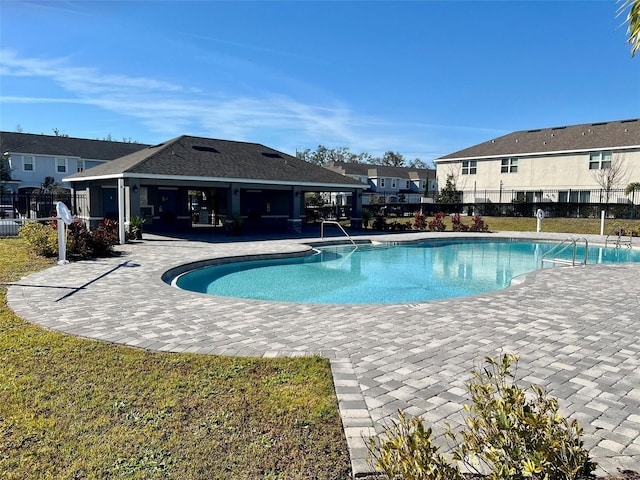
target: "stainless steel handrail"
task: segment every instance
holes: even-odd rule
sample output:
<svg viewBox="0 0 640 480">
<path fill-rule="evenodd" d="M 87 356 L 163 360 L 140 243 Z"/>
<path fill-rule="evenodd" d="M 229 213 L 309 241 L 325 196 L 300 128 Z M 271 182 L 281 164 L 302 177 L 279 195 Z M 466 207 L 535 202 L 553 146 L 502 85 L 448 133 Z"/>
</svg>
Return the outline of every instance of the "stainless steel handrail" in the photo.
<svg viewBox="0 0 640 480">
<path fill-rule="evenodd" d="M 324 225 L 326 224 L 330 224 L 338 226 L 338 227 L 342 232 L 350 241 L 356 248 L 357 250 L 358 246 L 355 242 L 344 229 L 340 223 L 336 221 L 324 221 L 324 219 L 321 223 L 321 238 L 324 239 Z"/>
</svg>

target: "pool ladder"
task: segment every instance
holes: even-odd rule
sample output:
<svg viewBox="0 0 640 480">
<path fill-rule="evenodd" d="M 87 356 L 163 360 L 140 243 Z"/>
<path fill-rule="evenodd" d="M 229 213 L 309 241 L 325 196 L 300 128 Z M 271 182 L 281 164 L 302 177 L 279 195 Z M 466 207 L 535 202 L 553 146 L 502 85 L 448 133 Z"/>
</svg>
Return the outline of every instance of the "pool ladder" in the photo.
<svg viewBox="0 0 640 480">
<path fill-rule="evenodd" d="M 615 248 L 620 248 L 623 244 L 628 248 L 632 248 L 632 242 L 633 234 L 631 229 L 629 229 L 629 240 L 624 239 L 626 232 L 622 224 L 617 222 L 611 229 L 605 240 L 605 247 L 608 246 L 608 242 L 610 241 L 610 237 L 615 236 L 611 240 L 613 243 L 615 238 Z"/>
<path fill-rule="evenodd" d="M 588 256 L 588 240 L 584 237 L 576 238 L 570 237 L 557 244 L 542 256 L 541 261 L 541 268 L 544 268 L 545 261 L 554 265 L 575 266 L 576 264 L 585 265 L 587 264 Z M 578 263 L 576 258 L 577 254 L 578 242 L 584 242 L 584 258 Z M 559 258 L 560 255 L 570 248 L 572 249 L 572 255 L 571 259 Z"/>
<path fill-rule="evenodd" d="M 324 219 L 321 223 L 321 237 L 323 240 L 324 236 L 324 228 L 325 224 L 336 225 L 349 240 L 354 246 L 357 250 L 358 246 L 355 242 L 344 229 L 340 223 L 336 221 L 324 221 Z"/>
</svg>

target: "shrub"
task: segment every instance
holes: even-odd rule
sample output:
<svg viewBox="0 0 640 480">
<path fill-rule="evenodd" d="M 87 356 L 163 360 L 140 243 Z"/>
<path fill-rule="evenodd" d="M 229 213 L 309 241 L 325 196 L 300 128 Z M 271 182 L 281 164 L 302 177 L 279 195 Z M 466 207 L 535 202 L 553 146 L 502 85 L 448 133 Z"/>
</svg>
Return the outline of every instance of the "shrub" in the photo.
<svg viewBox="0 0 640 480">
<path fill-rule="evenodd" d="M 375 230 L 382 231 L 387 230 L 387 226 L 385 217 L 381 216 L 376 216 L 372 225 L 372 228 Z"/>
<path fill-rule="evenodd" d="M 429 221 L 428 225 L 429 231 L 437 231 L 442 232 L 446 230 L 446 226 L 444 223 L 444 219 L 446 215 L 443 211 L 435 214 L 433 220 Z"/>
<path fill-rule="evenodd" d="M 76 218 L 67 228 L 67 253 L 72 257 L 83 259 L 109 256 L 113 254 L 113 246 L 119 243 L 117 223 L 107 219 L 95 231 L 89 232 L 83 222 Z M 38 255 L 50 257 L 58 256 L 57 222 L 53 221 L 45 225 L 34 222 L 29 222 L 19 230 L 19 236 L 25 239 L 31 250 Z"/>
<path fill-rule="evenodd" d="M 467 428 L 461 432 L 462 441 L 452 457 L 473 469 L 479 463 L 491 471 L 490 479 L 522 479 L 526 478 L 556 480 L 568 480 L 591 475 L 595 467 L 581 441 L 582 430 L 576 420 L 570 422 L 559 413 L 558 400 L 548 397 L 546 392 L 541 386 L 531 385 L 531 392 L 516 385 L 515 378 L 511 368 L 513 363 L 517 366 L 518 356 L 511 354 L 503 354 L 499 362 L 489 357 L 485 358 L 486 366 L 480 370 L 473 370 L 473 380 L 466 386 L 472 398 L 472 406 L 466 405 L 465 410 L 468 414 L 466 421 Z"/>
<path fill-rule="evenodd" d="M 424 214 L 417 210 L 414 214 L 414 218 L 413 225 L 415 229 L 420 230 L 425 230 L 426 228 L 426 218 Z"/>
<path fill-rule="evenodd" d="M 458 469 L 448 463 L 446 458 L 439 452 L 439 448 L 432 443 L 431 434 L 431 429 L 426 429 L 420 417 L 407 418 L 403 412 L 399 411 L 399 420 L 384 428 L 383 440 L 378 437 L 372 437 L 367 445 L 368 451 L 373 458 L 371 462 L 376 470 L 384 473 L 388 479 L 421 480 L 461 480 L 463 477 Z"/>
<path fill-rule="evenodd" d="M 119 243 L 119 235 L 117 222 L 111 220 L 105 219 L 99 227 L 91 232 L 91 247 L 93 256 L 98 257 L 104 257 L 113 255 L 113 246 Z"/>
<path fill-rule="evenodd" d="M 58 255 L 58 248 L 57 231 L 49 224 L 42 224 L 35 222 L 27 222 L 24 226 L 19 229 L 19 236 L 25 240 L 30 249 L 37 255 L 48 257 L 54 257 Z"/>
<path fill-rule="evenodd" d="M 462 463 L 470 471 L 480 474 L 487 473 L 488 480 L 522 480 L 526 478 L 537 480 L 573 480 L 592 476 L 596 466 L 583 446 L 581 426 L 574 420 L 570 422 L 559 413 L 558 400 L 549 397 L 542 387 L 532 385 L 529 391 L 516 385 L 512 368 L 517 366 L 518 356 L 504 353 L 498 361 L 486 356 L 483 369 L 472 370 L 473 380 L 466 386 L 472 398 L 472 405 L 464 405 L 466 427 L 457 435 L 447 426 L 447 438 L 458 444 L 453 450 L 452 460 Z M 432 443 L 430 429 L 425 429 L 421 417 L 415 417 L 408 421 L 401 410 L 398 421 L 384 430 L 385 441 L 375 437 L 369 441 L 368 448 L 374 468 L 393 480 L 444 479 L 458 480 L 464 478 L 457 464 L 449 464 Z"/>
<path fill-rule="evenodd" d="M 74 256 L 81 259 L 90 258 L 92 254 L 92 240 L 91 235 L 82 221 L 76 218 L 68 227 L 67 232 L 67 251 L 70 256 Z"/>
<path fill-rule="evenodd" d="M 488 226 L 484 221 L 480 215 L 475 215 L 472 220 L 472 224 L 469 228 L 470 231 L 479 232 L 487 232 L 488 230 Z"/>
<path fill-rule="evenodd" d="M 456 213 L 451 217 L 452 225 L 452 230 L 455 232 L 465 231 L 469 230 L 469 226 L 466 225 L 462 223 L 460 214 Z"/>
</svg>

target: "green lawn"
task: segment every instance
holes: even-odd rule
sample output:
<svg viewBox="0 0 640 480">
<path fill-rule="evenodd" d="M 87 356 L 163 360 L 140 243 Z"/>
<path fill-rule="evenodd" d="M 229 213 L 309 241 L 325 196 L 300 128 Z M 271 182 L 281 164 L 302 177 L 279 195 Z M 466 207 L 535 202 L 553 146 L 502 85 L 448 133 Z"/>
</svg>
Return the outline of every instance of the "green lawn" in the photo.
<svg viewBox="0 0 640 480">
<path fill-rule="evenodd" d="M 574 234 L 600 234 L 600 229 L 601 223 L 600 219 L 572 218 L 546 218 L 542 220 L 541 229 L 542 232 L 550 232 Z M 537 221 L 535 218 L 515 217 L 497 217 L 483 216 L 482 218 L 489 227 L 489 231 L 526 231 L 535 232 L 537 227 Z M 640 237 L 640 220 L 606 219 L 604 232 L 607 236 L 616 225 L 625 227 L 628 232 L 632 230 Z M 413 223 L 413 218 L 408 218 L 388 218 L 387 223 L 397 221 L 403 223 Z M 448 231 L 451 231 L 451 217 L 446 217 L 444 221 Z M 471 217 L 462 217 L 462 222 L 467 225 L 471 224 Z M 427 221 L 431 220 L 434 217 L 428 217 Z"/>
<path fill-rule="evenodd" d="M 75 338 L 29 324 L 14 315 L 6 305 L 6 287 L 0 290 L 0 479 L 165 478 L 188 479 L 343 479 L 349 476 L 349 460 L 338 411 L 328 361 L 320 358 L 274 359 L 237 358 L 157 353 Z M 50 266 L 52 261 L 32 257 L 20 239 L 0 239 L 0 283 L 12 282 L 29 272 Z"/>
</svg>

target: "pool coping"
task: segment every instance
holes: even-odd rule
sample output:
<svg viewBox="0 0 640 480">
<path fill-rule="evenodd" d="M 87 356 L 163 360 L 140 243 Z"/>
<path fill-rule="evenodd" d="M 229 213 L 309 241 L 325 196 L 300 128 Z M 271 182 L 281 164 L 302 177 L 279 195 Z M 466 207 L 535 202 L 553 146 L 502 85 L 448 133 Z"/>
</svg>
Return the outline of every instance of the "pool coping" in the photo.
<svg viewBox="0 0 640 480">
<path fill-rule="evenodd" d="M 417 363 L 443 369 L 430 374 L 436 377 L 448 374 L 463 376 L 458 363 L 470 370 L 474 352 L 459 344 L 462 354 L 451 357 L 443 353 L 441 359 L 419 358 L 426 349 L 407 338 L 393 340 L 384 336 L 393 334 L 393 326 L 380 327 L 390 318 L 398 319 L 418 337 L 426 338 L 418 323 L 403 320 L 438 304 L 443 315 L 458 305 L 452 299 L 408 304 L 374 304 L 375 308 L 386 311 L 371 321 L 360 305 L 338 305 L 322 316 L 315 311 L 328 306 L 322 303 L 314 307 L 293 304 L 220 298 L 203 299 L 203 294 L 189 293 L 180 299 L 161 278 L 169 269 L 178 265 L 163 249 L 162 237 L 149 236 L 143 244 L 119 246 L 120 258 L 73 264 L 67 268 L 77 274 L 59 278 L 60 266 L 29 276 L 10 287 L 7 295 L 9 306 L 24 319 L 66 333 L 159 351 L 184 351 L 196 353 L 269 357 L 319 354 L 329 358 L 354 477 L 372 472 L 367 460 L 366 440 L 380 430 L 380 414 L 384 417 L 396 406 L 409 405 L 410 413 L 425 410 L 428 422 L 438 420 L 440 405 L 431 405 L 428 401 L 437 398 L 457 406 L 461 402 L 460 381 L 444 383 L 453 387 L 426 399 L 402 397 L 431 389 L 430 377 L 413 378 L 404 372 L 412 367 L 404 354 L 410 350 Z M 319 241 L 335 243 L 344 239 L 297 238 L 293 239 L 220 244 L 175 240 L 167 241 L 166 246 L 176 247 L 182 255 L 198 253 L 191 262 L 229 260 L 250 256 L 303 254 Z M 640 388 L 629 388 L 630 400 L 616 398 L 623 411 L 613 429 L 623 426 L 617 440 L 601 436 L 594 444 L 596 458 L 602 458 L 600 472 L 615 473 L 615 467 L 640 469 L 640 416 L 624 410 L 640 398 Z M 556 277 L 577 275 L 550 275 L 539 270 L 520 277 L 508 289 L 464 298 L 484 307 L 499 298 L 512 308 L 508 300 L 509 292 L 518 292 L 522 308 L 535 310 L 539 303 L 535 296 L 543 283 L 555 283 L 555 289 L 548 293 L 561 297 L 563 285 Z M 443 232 L 422 234 L 410 233 L 356 237 L 378 241 L 417 241 L 436 238 L 502 238 L 559 241 L 572 235 L 523 232 L 503 232 L 484 234 Z M 150 295 L 135 296 L 147 310 L 133 314 L 131 309 L 112 301 L 108 283 L 94 282 L 99 273 L 114 270 L 120 284 L 111 287 L 123 294 L 142 285 Z M 602 400 L 593 390 L 612 395 L 606 388 L 596 389 L 597 378 L 584 379 L 577 375 L 572 379 L 584 385 L 584 391 L 575 393 L 554 381 L 549 382 L 561 399 L 563 390 L 584 399 L 585 405 Z M 221 311 L 223 316 L 215 332 L 207 332 L 206 317 L 194 303 L 203 303 Z M 331 332 L 334 324 L 326 319 L 344 319 L 339 328 L 360 337 L 370 330 L 376 333 L 380 344 Z M 58 300 L 69 306 L 63 313 L 51 306 L 51 286 L 75 292 Z M 482 329 L 487 321 L 481 312 L 464 312 L 466 324 Z M 269 327 L 288 336 L 287 344 L 268 334 Z M 571 345 L 563 344 L 561 360 L 571 357 Z M 148 318 L 160 314 L 169 326 L 158 325 Z M 402 366 L 387 373 L 384 359 Z M 316 332 L 311 324 L 316 321 L 327 327 L 326 332 Z M 586 236 L 594 244 L 604 244 L 604 236 Z M 627 304 L 627 315 L 638 317 L 638 308 Z M 164 329 L 172 330 L 167 341 L 157 341 Z M 323 349 L 322 333 L 331 334 L 331 342 Z M 589 285 L 598 285 L 597 276 L 588 272 Z M 105 310 L 104 303 L 117 310 L 115 319 Z M 617 277 L 633 286 L 626 273 Z M 310 342 L 298 341 L 297 335 L 307 335 Z M 572 269 L 592 272 L 598 267 L 591 265 L 584 269 Z M 494 347 L 491 338 L 483 338 L 485 345 Z M 444 362 L 456 362 L 456 369 L 450 369 Z M 157 308 L 152 291 L 162 300 Z M 640 275 L 640 265 L 629 269 Z M 241 327 L 234 324 L 238 317 L 243 318 Z M 561 312 L 551 309 L 555 317 L 562 317 Z M 447 343 L 446 333 L 437 342 Z M 637 371 L 640 386 L 640 366 L 634 366 Z M 597 270 L 616 271 L 616 267 Z M 603 315 L 617 315 L 614 310 Z M 349 320 L 359 327 L 352 329 Z M 184 313 L 188 320 L 178 319 Z M 78 286 L 83 277 L 88 281 Z M 306 314 L 308 321 L 299 321 Z M 535 380 L 535 371 L 528 376 Z M 564 363 L 556 358 L 554 363 Z"/>
</svg>

